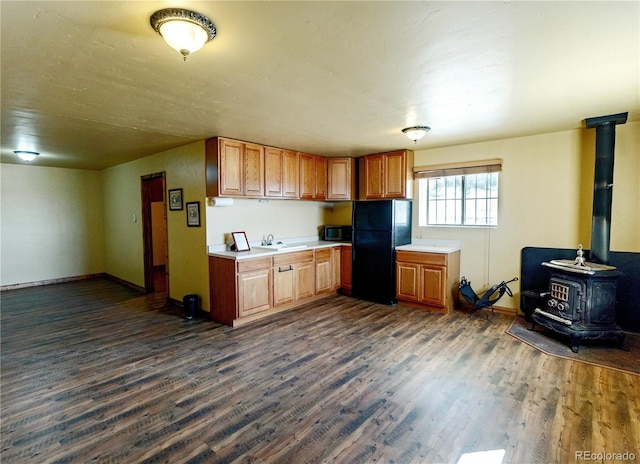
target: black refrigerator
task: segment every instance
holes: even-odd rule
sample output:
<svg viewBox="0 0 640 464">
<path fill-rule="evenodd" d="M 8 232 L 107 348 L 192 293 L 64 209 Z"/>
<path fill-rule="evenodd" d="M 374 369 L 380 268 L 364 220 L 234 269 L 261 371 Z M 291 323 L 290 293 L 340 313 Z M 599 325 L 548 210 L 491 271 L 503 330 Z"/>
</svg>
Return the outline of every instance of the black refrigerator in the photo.
<svg viewBox="0 0 640 464">
<path fill-rule="evenodd" d="M 411 243 L 411 229 L 412 207 L 411 200 L 379 200 L 375 201 L 353 201 L 352 218 L 353 229 L 352 238 L 352 296 L 366 300 L 384 304 L 393 304 L 397 302 L 395 294 L 395 247 Z"/>
</svg>

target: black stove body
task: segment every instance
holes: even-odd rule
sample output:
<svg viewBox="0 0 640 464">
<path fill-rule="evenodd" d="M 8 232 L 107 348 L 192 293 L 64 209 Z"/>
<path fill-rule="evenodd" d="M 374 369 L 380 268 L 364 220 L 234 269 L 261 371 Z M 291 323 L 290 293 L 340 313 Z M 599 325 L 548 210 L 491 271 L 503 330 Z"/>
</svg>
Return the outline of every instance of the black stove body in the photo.
<svg viewBox="0 0 640 464">
<path fill-rule="evenodd" d="M 624 342 L 624 331 L 615 323 L 616 305 L 616 294 L 617 280 L 622 274 L 616 270 L 590 271 L 586 273 L 578 269 L 574 270 L 569 268 L 565 270 L 548 263 L 542 264 L 553 268 L 549 283 L 549 296 L 546 308 L 536 308 L 532 316 L 532 330 L 537 323 L 559 333 L 566 335 L 570 338 L 572 351 L 577 352 L 582 341 L 588 339 L 615 339 L 621 347 Z"/>
</svg>

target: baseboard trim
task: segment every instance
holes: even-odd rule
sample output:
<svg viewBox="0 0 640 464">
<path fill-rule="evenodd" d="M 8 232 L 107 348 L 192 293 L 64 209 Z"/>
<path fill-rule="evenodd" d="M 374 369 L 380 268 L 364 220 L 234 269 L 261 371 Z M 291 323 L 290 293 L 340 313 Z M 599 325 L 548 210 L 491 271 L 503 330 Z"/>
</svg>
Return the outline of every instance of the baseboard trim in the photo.
<svg viewBox="0 0 640 464">
<path fill-rule="evenodd" d="M 96 274 L 92 274 L 62 278 L 50 279 L 28 282 L 23 283 L 0 286 L 0 292 L 10 290 L 40 286 L 51 285 L 76 281 L 100 278 L 107 275 L 103 273 L 98 273 Z"/>
<path fill-rule="evenodd" d="M 122 279 L 107 273 L 103 273 L 103 277 L 138 291 L 142 293 L 146 293 L 145 288 Z"/>
</svg>

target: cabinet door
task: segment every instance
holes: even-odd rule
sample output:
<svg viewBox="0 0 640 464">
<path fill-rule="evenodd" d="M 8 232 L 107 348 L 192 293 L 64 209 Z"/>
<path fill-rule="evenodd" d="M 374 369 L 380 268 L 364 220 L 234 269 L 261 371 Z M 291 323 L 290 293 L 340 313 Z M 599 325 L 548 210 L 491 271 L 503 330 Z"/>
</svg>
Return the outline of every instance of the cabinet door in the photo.
<svg viewBox="0 0 640 464">
<path fill-rule="evenodd" d="M 421 301 L 427 304 L 444 307 L 446 304 L 445 298 L 446 292 L 446 268 L 438 266 L 429 266 L 423 265 L 421 271 L 421 283 L 422 290 Z"/>
<path fill-rule="evenodd" d="M 406 194 L 406 173 L 407 169 L 406 164 L 406 155 L 404 151 L 400 151 L 398 152 L 392 152 L 384 155 L 384 165 L 383 169 L 384 175 L 384 198 L 405 198 Z"/>
<path fill-rule="evenodd" d="M 341 246 L 341 269 L 340 278 L 341 280 L 340 285 L 342 289 L 346 290 L 346 293 L 350 294 L 350 291 L 352 287 L 352 246 Z"/>
<path fill-rule="evenodd" d="M 334 200 L 351 200 L 352 184 L 352 167 L 353 161 L 349 158 L 329 158 L 327 161 L 327 199 Z"/>
<path fill-rule="evenodd" d="M 286 198 L 299 198 L 299 157 L 297 152 L 282 150 L 283 162 L 282 196 Z"/>
<path fill-rule="evenodd" d="M 244 192 L 245 196 L 259 197 L 264 196 L 264 147 L 252 144 L 244 144 Z"/>
<path fill-rule="evenodd" d="M 231 140 L 221 139 L 219 149 L 219 194 L 229 196 L 244 196 L 244 185 L 245 181 L 244 176 L 243 143 Z"/>
<path fill-rule="evenodd" d="M 315 185 L 316 181 L 315 166 L 315 156 L 300 153 L 299 157 L 300 169 L 300 198 L 305 199 L 311 199 L 315 198 Z"/>
<path fill-rule="evenodd" d="M 379 199 L 384 197 L 384 157 L 381 153 L 380 155 L 368 155 L 364 157 L 364 195 L 366 199 Z"/>
<path fill-rule="evenodd" d="M 314 156 L 315 171 L 315 187 L 314 198 L 318 200 L 325 200 L 327 195 L 327 159 L 321 156 Z"/>
<path fill-rule="evenodd" d="M 397 262 L 396 267 L 396 297 L 403 300 L 416 301 L 420 301 L 420 265 L 415 263 L 411 263 Z"/>
<path fill-rule="evenodd" d="M 296 264 L 294 267 L 294 276 L 295 288 L 294 297 L 296 301 L 305 298 L 311 297 L 314 295 L 315 281 L 315 263 L 313 261 L 309 262 Z"/>
<path fill-rule="evenodd" d="M 341 247 L 332 247 L 331 250 L 331 265 L 332 283 L 332 287 L 334 290 L 340 288 L 341 282 Z"/>
<path fill-rule="evenodd" d="M 272 293 L 272 288 L 271 269 L 262 269 L 238 274 L 237 281 L 239 316 L 241 317 L 269 309 L 271 307 Z"/>
<path fill-rule="evenodd" d="M 278 306 L 284 304 L 294 302 L 294 265 L 279 265 L 274 267 L 274 306 Z"/>
<path fill-rule="evenodd" d="M 283 159 L 282 150 L 269 147 L 265 147 L 265 196 L 272 197 L 283 197 Z"/>
<path fill-rule="evenodd" d="M 333 285 L 331 269 L 331 249 L 322 249 L 316 251 L 316 258 L 315 289 L 316 294 L 329 291 L 331 290 Z"/>
</svg>

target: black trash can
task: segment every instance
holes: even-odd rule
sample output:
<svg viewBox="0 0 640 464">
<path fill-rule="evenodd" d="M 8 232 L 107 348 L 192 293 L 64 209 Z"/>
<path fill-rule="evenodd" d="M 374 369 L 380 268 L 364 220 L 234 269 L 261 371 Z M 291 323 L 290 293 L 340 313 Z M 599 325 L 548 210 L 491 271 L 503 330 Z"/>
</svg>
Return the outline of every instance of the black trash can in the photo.
<svg viewBox="0 0 640 464">
<path fill-rule="evenodd" d="M 547 305 L 548 295 L 548 291 L 538 290 L 525 290 L 521 292 L 521 308 L 525 315 L 525 320 L 528 322 L 533 322 L 531 316 L 534 312 L 536 308 L 546 309 Z"/>
<path fill-rule="evenodd" d="M 198 300 L 198 296 L 194 294 L 188 294 L 183 297 L 184 318 L 191 320 L 195 318 L 195 314 Z"/>
</svg>

